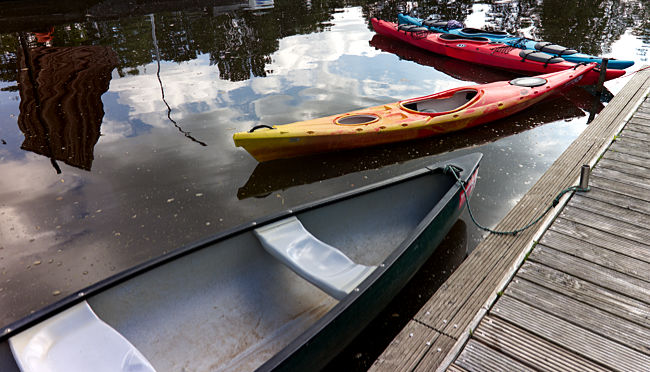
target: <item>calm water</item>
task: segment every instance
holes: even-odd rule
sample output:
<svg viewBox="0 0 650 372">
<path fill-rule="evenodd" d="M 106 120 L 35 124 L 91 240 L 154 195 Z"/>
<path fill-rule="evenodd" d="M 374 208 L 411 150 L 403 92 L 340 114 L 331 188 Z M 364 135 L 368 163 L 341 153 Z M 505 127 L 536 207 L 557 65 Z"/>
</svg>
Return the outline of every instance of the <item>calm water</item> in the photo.
<svg viewBox="0 0 650 372">
<path fill-rule="evenodd" d="M 260 164 L 232 142 L 232 134 L 260 124 L 280 124 L 339 113 L 465 85 L 513 78 L 512 74 L 438 57 L 375 35 L 369 25 L 370 16 L 396 21 L 398 4 L 357 1 L 274 1 L 265 9 L 252 9 L 249 3 L 198 1 L 114 3 L 96 1 L 67 5 L 2 2 L 0 6 L 0 305 L 0 322 L 3 326 L 92 283 L 161 254 L 264 215 L 396 175 L 436 161 L 475 151 L 485 153 L 472 206 L 480 222 L 491 227 L 498 222 L 574 139 L 630 77 L 606 83 L 607 93 L 599 100 L 586 90 L 578 87 L 508 119 L 465 132 L 409 143 Z M 458 19 L 473 27 L 493 26 L 577 48 L 584 52 L 635 60 L 631 72 L 646 64 L 650 40 L 650 5 L 643 1 L 585 1 L 577 2 L 555 1 L 457 1 L 444 5 L 425 0 L 413 13 Z M 417 307 L 484 237 L 465 215 L 413 283 L 367 334 L 384 336 L 399 329 L 407 313 Z M 365 368 L 383 341 L 366 335 L 332 364 Z"/>
</svg>

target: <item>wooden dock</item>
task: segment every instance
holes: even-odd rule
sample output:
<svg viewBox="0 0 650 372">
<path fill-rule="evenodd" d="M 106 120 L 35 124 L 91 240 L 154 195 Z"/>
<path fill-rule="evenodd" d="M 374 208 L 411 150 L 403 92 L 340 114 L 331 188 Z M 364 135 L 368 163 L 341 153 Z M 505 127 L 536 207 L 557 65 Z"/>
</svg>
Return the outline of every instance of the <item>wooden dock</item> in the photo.
<svg viewBox="0 0 650 372">
<path fill-rule="evenodd" d="M 531 229 L 516 236 L 490 235 L 482 242 L 396 337 L 372 366 L 370 371 L 492 371 L 583 370 L 650 371 L 650 97 L 650 68 L 637 73 L 496 227 L 497 230 L 512 230 L 537 217 L 560 190 L 576 184 L 583 163 L 592 166 L 590 192 L 567 194 L 538 230 Z"/>
</svg>

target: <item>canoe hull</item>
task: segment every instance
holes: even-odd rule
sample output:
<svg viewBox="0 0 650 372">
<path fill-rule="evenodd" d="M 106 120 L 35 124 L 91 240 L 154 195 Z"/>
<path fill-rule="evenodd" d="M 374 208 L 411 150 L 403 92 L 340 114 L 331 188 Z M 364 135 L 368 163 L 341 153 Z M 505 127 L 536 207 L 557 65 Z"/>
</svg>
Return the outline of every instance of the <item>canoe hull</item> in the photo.
<svg viewBox="0 0 650 372">
<path fill-rule="evenodd" d="M 433 136 L 469 128 L 506 117 L 525 109 L 551 95 L 578 83 L 587 74 L 592 71 L 596 64 L 539 76 L 547 80 L 545 85 L 533 88 L 517 86 L 505 81 L 462 87 L 426 96 L 350 112 L 342 115 L 335 115 L 322 118 L 265 128 L 249 132 L 237 132 L 233 137 L 236 146 L 244 147 L 258 162 L 384 144 Z M 451 111 L 440 113 L 417 112 L 407 108 L 409 104 L 439 97 L 446 97 L 462 91 L 475 91 L 479 94 L 467 104 Z M 361 116 L 374 117 L 378 119 L 366 124 L 352 125 L 341 125 L 336 123 L 342 118 Z"/>
<path fill-rule="evenodd" d="M 412 33 L 399 30 L 397 24 L 373 18 L 372 23 L 374 30 L 379 34 L 398 39 L 417 47 L 439 54 L 469 62 L 492 67 L 529 74 L 542 74 L 574 68 L 577 64 L 566 61 L 554 63 L 546 63 L 522 58 L 519 53 L 523 50 L 505 44 L 493 43 L 486 39 L 482 40 L 463 39 L 455 40 L 445 40 L 442 33 Z M 599 72 L 595 69 L 585 75 L 579 85 L 592 85 L 598 82 Z M 605 80 L 609 80 L 625 75 L 625 70 L 607 69 Z"/>
<path fill-rule="evenodd" d="M 484 37 L 496 42 L 500 42 L 511 46 L 529 50 L 536 50 L 535 45 L 539 42 L 534 40 L 526 39 L 522 42 L 522 38 L 510 35 L 500 33 L 496 34 L 488 32 L 480 33 L 473 33 L 469 34 L 464 32 L 463 29 L 445 29 L 437 27 L 424 26 L 435 32 L 448 33 L 462 36 L 477 37 Z M 575 53 L 571 54 L 559 55 L 567 61 L 575 63 L 602 63 L 602 58 L 582 53 Z M 608 59 L 608 67 L 611 69 L 624 69 L 633 65 L 635 61 L 614 59 Z M 423 26 L 422 19 L 417 18 L 402 14 L 398 14 L 398 22 L 401 24 L 411 24 L 419 26 Z"/>
<path fill-rule="evenodd" d="M 0 336 L 0 352 L 10 342 L 57 315 L 63 316 L 81 302 L 86 301 L 99 318 L 123 336 L 158 370 L 177 370 L 179 366 L 198 371 L 270 369 L 274 367 L 311 366 L 324 363 L 366 324 L 370 319 L 408 279 L 431 253 L 461 212 L 465 199 L 455 178 L 443 171 L 448 164 L 462 168 L 459 175 L 471 193 L 481 154 L 471 154 L 443 162 L 388 180 L 353 190 L 249 223 L 191 246 L 182 248 L 70 295 L 54 305 L 40 310 L 5 329 Z M 375 271 L 340 301 L 336 301 L 265 252 L 253 235 L 257 229 L 296 216 L 312 234 L 345 253 L 356 262 L 374 265 Z M 52 351 L 71 346 L 59 338 L 53 338 Z M 296 322 L 305 312 L 320 308 L 322 312 L 309 314 L 313 319 Z M 14 361 L 10 355 L 0 353 L 0 367 Z M 293 315 L 278 323 L 275 315 L 289 314 L 291 310 Z M 74 322 L 68 322 L 70 339 L 75 337 Z M 333 304 L 324 309 L 319 305 L 323 297 Z M 97 352 L 97 348 L 87 350 L 77 343 L 78 351 Z M 268 297 L 271 302 L 259 302 Z"/>
<path fill-rule="evenodd" d="M 447 234 L 459 217 L 466 202 L 462 189 L 458 187 L 450 190 L 441 201 L 440 206 L 429 213 L 411 239 L 405 243 L 403 248 L 397 251 L 387 259 L 383 268 L 368 279 L 359 287 L 360 291 L 353 294 L 340 303 L 326 316 L 294 342 L 261 367 L 257 371 L 283 371 L 316 370 L 323 367 L 350 342 L 358 335 L 361 331 L 397 294 L 435 251 L 438 245 Z M 463 182 L 467 184 L 466 188 L 470 194 L 476 180 L 480 158 L 475 154 L 452 161 L 464 168 Z"/>
</svg>

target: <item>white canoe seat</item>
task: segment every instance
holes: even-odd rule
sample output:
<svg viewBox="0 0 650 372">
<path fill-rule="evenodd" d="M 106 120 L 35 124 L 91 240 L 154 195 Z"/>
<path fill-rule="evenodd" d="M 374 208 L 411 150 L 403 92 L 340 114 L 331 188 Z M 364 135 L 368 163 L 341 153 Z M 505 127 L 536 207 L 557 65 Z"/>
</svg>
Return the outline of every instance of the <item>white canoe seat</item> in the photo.
<svg viewBox="0 0 650 372">
<path fill-rule="evenodd" d="M 295 217 L 291 217 L 256 229 L 254 232 L 264 248 L 277 259 L 292 269 L 296 273 L 336 299 L 341 299 L 357 287 L 376 267 L 358 264 L 354 262 L 339 250 L 319 240 L 306 230 L 299 220 Z"/>
<path fill-rule="evenodd" d="M 9 339 L 12 352 L 19 367 L 24 372 L 129 372 L 155 372 L 155 370 L 145 357 L 123 336 L 103 321 L 93 312 L 88 303 L 84 301 L 14 336 Z"/>
</svg>

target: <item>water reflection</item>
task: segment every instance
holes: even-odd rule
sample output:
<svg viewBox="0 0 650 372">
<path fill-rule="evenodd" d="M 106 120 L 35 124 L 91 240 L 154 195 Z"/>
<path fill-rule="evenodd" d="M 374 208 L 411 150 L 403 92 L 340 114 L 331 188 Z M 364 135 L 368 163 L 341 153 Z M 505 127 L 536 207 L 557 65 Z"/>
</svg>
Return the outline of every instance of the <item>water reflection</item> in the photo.
<svg viewBox="0 0 650 372">
<path fill-rule="evenodd" d="M 108 89 L 112 71 L 117 65 L 117 55 L 110 47 L 94 46 L 62 47 L 43 47 L 29 48 L 25 33 L 18 36 L 21 47 L 16 51 L 18 65 L 20 69 L 16 79 L 20 90 L 20 114 L 18 118 L 18 126 L 25 136 L 21 149 L 33 152 L 50 158 L 51 162 L 57 173 L 61 173 L 57 160 L 81 169 L 90 170 L 92 165 L 94 147 L 100 137 L 100 128 L 104 112 L 101 97 Z"/>
<path fill-rule="evenodd" d="M 285 190 L 294 186 L 308 184 L 356 172 L 384 167 L 388 165 L 477 146 L 488 143 L 558 120 L 567 120 L 584 116 L 586 112 L 598 113 L 603 107 L 603 103 L 581 88 L 574 88 L 562 96 L 554 97 L 536 105 L 534 110 L 527 110 L 512 117 L 459 132 L 436 137 L 361 149 L 352 150 L 258 163 L 246 183 L 237 190 L 237 198 L 242 199 L 250 197 L 265 197 L 278 190 Z M 457 79 L 472 82 L 483 83 L 500 80 L 508 80 L 517 76 L 511 73 L 487 68 L 435 55 L 376 34 L 370 41 L 370 45 L 380 50 L 398 55 L 401 58 L 431 67 Z"/>
<path fill-rule="evenodd" d="M 398 3 L 275 0 L 273 8 L 252 10 L 248 1 L 146 1 L 121 2 L 90 0 L 77 2 L 3 2 L 0 17 L 0 263 L 0 325 L 4 325 L 81 288 L 145 260 L 261 216 L 402 173 L 460 152 L 481 151 L 485 156 L 473 202 L 480 221 L 487 225 L 498 222 L 582 129 L 593 104 L 592 96 L 578 88 L 506 120 L 454 135 L 372 149 L 259 166 L 247 153 L 232 146 L 232 134 L 259 124 L 279 124 L 351 110 L 478 82 L 507 79 L 507 72 L 481 69 L 381 42 L 368 26 L 369 15 L 395 20 Z M 498 11 L 495 3 L 463 0 L 452 2 L 419 1 L 421 12 L 508 28 L 531 24 L 541 33 L 545 26 L 538 2 L 514 1 L 521 9 L 504 21 L 487 13 Z M 638 48 L 612 47 L 612 53 L 636 53 L 630 58 L 640 61 L 650 39 L 647 2 L 631 1 L 616 5 L 625 11 L 605 11 L 604 17 L 620 14 L 626 25 L 626 40 L 603 40 L 602 34 L 588 40 L 605 48 L 632 40 Z M 482 234 L 467 225 L 467 249 L 472 249 Z M 561 12 L 556 16 L 570 24 L 582 15 Z M 52 158 L 64 173 L 57 176 L 47 158 Z M 272 191 L 274 197 L 252 198 Z M 20 39 L 29 41 L 26 53 Z M 603 106 L 597 101 L 594 113 Z M 594 30 L 574 32 L 584 35 Z"/>
</svg>

